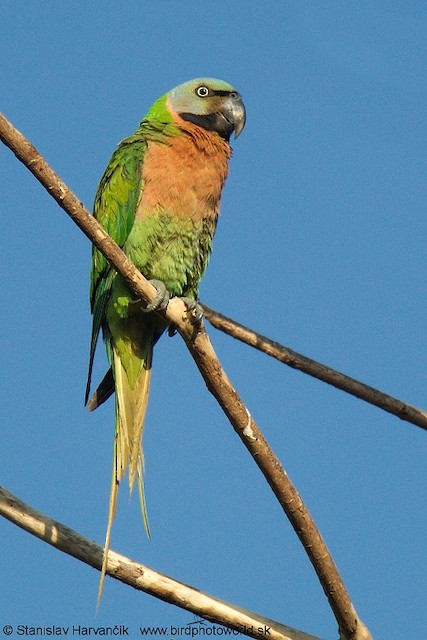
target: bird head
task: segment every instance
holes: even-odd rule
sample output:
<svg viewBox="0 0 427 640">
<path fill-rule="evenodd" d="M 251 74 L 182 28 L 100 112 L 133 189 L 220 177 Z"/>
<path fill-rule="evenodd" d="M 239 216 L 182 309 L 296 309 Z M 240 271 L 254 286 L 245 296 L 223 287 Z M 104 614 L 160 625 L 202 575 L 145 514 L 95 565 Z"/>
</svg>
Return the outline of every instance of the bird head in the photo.
<svg viewBox="0 0 427 640">
<path fill-rule="evenodd" d="M 207 130 L 217 132 L 220 136 L 228 141 L 234 131 L 234 139 L 239 136 L 245 126 L 246 112 L 241 96 L 232 85 L 222 80 L 211 78 L 199 78 L 180 85 L 167 94 L 167 100 L 169 108 L 184 120 L 190 122 Z"/>
</svg>

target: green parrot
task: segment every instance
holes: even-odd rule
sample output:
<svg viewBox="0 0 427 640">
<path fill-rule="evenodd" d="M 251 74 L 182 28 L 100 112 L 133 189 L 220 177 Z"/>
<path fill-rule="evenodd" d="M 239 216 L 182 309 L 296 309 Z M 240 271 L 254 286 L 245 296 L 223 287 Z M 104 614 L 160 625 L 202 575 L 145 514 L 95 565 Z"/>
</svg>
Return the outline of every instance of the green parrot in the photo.
<svg viewBox="0 0 427 640">
<path fill-rule="evenodd" d="M 101 597 L 119 486 L 127 469 L 130 493 L 137 478 L 144 524 L 149 537 L 149 530 L 144 494 L 142 436 L 150 382 L 153 347 L 167 327 L 167 323 L 153 311 L 166 305 L 169 296 L 182 296 L 197 301 L 199 283 L 207 265 L 218 218 L 221 193 L 228 171 L 228 161 L 231 155 L 229 140 L 232 133 L 236 139 L 245 125 L 245 110 L 240 94 L 228 83 L 214 78 L 201 78 L 184 83 L 164 95 L 153 104 L 134 134 L 124 139 L 112 156 L 99 184 L 94 203 L 94 216 L 144 276 L 151 280 L 158 291 L 156 298 L 150 306 L 138 299 L 95 246 L 92 255 L 90 299 L 93 318 L 88 377 L 85 400 L 89 410 L 95 409 L 115 392 L 115 424 L 112 478 L 107 527 L 98 601 Z M 110 368 L 89 401 L 93 361 L 98 338 L 102 329 Z"/>
</svg>

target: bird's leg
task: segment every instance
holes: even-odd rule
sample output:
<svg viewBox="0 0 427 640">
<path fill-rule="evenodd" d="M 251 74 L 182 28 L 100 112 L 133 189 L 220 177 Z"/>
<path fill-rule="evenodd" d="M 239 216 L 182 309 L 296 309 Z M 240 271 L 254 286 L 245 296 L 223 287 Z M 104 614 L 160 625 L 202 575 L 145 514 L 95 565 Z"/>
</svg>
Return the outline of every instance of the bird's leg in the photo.
<svg viewBox="0 0 427 640">
<path fill-rule="evenodd" d="M 154 279 L 150 279 L 149 281 L 155 288 L 157 292 L 155 297 L 152 302 L 140 307 L 140 310 L 146 313 L 159 310 L 164 310 L 167 306 L 169 302 L 170 297 L 165 285 L 162 281 Z M 140 305 L 144 302 L 140 299 L 133 300 L 128 304 L 136 304 Z"/>
<path fill-rule="evenodd" d="M 179 299 L 183 301 L 187 308 L 187 318 L 192 325 L 200 323 L 203 317 L 204 313 L 203 309 L 199 303 L 193 299 L 188 297 L 179 297 Z M 168 333 L 169 337 L 173 337 L 177 332 L 175 325 L 171 324 L 168 329 Z"/>
<path fill-rule="evenodd" d="M 191 298 L 187 297 L 179 297 L 183 301 L 187 308 L 187 318 L 190 323 L 194 325 L 200 323 L 203 317 L 204 313 L 202 306 L 195 300 Z"/>
</svg>

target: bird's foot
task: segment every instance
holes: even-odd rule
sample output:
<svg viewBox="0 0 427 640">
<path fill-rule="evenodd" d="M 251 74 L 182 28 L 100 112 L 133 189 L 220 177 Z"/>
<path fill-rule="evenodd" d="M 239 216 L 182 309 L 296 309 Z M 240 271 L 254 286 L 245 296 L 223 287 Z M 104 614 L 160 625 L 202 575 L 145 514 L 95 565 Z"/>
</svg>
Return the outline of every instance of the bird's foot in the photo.
<svg viewBox="0 0 427 640">
<path fill-rule="evenodd" d="M 187 297 L 179 297 L 183 301 L 187 308 L 187 318 L 190 323 L 194 325 L 200 323 L 203 317 L 204 313 L 202 306 L 195 300 L 191 298 Z"/>
<path fill-rule="evenodd" d="M 193 325 L 201 323 L 204 313 L 202 306 L 198 302 L 191 298 L 187 297 L 179 297 L 179 299 L 183 301 L 187 308 L 187 312 L 186 313 L 188 321 Z M 176 325 L 171 324 L 168 329 L 168 333 L 169 337 L 173 337 L 177 332 Z"/>
<path fill-rule="evenodd" d="M 167 306 L 169 302 L 170 297 L 165 285 L 162 281 L 154 279 L 150 279 L 149 281 L 155 288 L 157 292 L 155 297 L 152 302 L 148 303 L 146 306 L 141 308 L 142 311 L 148 313 L 153 311 L 164 310 Z"/>
</svg>

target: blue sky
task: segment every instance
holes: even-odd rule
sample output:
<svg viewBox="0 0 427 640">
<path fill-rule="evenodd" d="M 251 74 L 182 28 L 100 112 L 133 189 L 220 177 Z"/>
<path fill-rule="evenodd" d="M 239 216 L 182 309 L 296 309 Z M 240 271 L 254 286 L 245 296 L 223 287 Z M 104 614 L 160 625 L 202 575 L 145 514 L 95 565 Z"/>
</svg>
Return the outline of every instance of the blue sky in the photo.
<svg viewBox="0 0 427 640">
<path fill-rule="evenodd" d="M 33 143 L 90 209 L 99 179 L 118 141 L 133 131 L 153 100 L 183 81 L 205 75 L 225 78 L 241 90 L 247 109 L 247 128 L 236 142 L 212 259 L 201 288 L 201 300 L 284 344 L 419 407 L 427 408 L 425 271 L 427 8 L 424 2 L 232 2 L 159 1 L 39 3 L 16 0 L 0 6 L 1 110 Z M 90 326 L 88 303 L 90 244 L 28 172 L 3 146 L 0 150 L 2 207 L 0 341 L 3 369 L 0 397 L 2 434 L 2 485 L 33 506 L 101 544 L 106 524 L 113 431 L 113 403 L 90 415 L 83 406 Z M 136 495 L 130 502 L 122 487 L 111 548 L 219 597 L 324 638 L 336 638 L 336 625 L 312 568 L 268 487 L 205 387 L 180 338 L 163 338 L 157 346 L 144 442 L 147 462 L 146 483 L 152 542 L 146 540 Z M 358 612 L 377 640 L 402 637 L 419 640 L 426 630 L 426 432 L 261 355 L 210 328 L 213 343 L 231 379 L 306 501 L 341 571 Z M 0 519 L 1 624 L 128 625 L 136 633 L 140 625 L 187 625 L 192 616 L 107 578 L 102 606 L 95 618 L 98 573 Z M 105 372 L 103 348 L 96 359 L 95 379 Z"/>
</svg>

